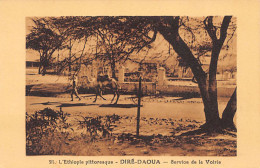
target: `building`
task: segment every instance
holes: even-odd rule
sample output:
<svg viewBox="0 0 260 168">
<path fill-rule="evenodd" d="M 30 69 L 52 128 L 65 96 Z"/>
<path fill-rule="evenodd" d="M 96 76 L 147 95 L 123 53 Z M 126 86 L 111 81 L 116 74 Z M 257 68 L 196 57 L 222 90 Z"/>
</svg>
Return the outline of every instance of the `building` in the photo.
<svg viewBox="0 0 260 168">
<path fill-rule="evenodd" d="M 39 67 L 40 63 L 40 58 L 39 54 L 35 51 L 31 50 L 26 50 L 26 68 L 32 68 Z"/>
</svg>

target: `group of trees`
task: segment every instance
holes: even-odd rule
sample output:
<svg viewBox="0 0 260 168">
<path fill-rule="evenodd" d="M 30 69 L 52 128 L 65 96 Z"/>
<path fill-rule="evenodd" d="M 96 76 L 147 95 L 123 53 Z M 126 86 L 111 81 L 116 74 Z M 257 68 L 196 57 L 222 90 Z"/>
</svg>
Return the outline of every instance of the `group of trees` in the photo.
<svg viewBox="0 0 260 168">
<path fill-rule="evenodd" d="M 47 25 L 44 23 L 46 23 L 45 19 L 33 19 L 35 26 L 31 31 L 31 33 L 27 35 L 26 40 L 26 48 L 29 48 L 35 50 L 39 52 L 40 58 L 39 73 L 40 75 L 40 73 L 44 75 L 46 73 L 46 69 L 52 60 L 52 56 L 55 51 L 63 46 L 63 41 L 62 38 L 64 37 L 53 30 Z"/>
<path fill-rule="evenodd" d="M 141 22 L 142 25 L 136 22 L 137 20 L 131 17 L 57 17 L 59 18 L 51 17 L 47 18 L 33 18 L 34 24 L 26 39 L 26 48 L 38 51 L 40 55 L 40 62 L 39 73 L 44 75 L 53 58 L 53 53 L 58 50 L 68 50 L 69 52 L 68 57 L 60 62 L 62 70 L 63 69 L 68 66 L 70 69 L 71 64 L 81 62 L 90 63 L 93 59 L 97 59 L 108 61 L 112 71 L 112 76 L 116 78 L 116 63 L 126 59 L 134 52 L 139 52 L 144 47 L 149 46 L 155 39 L 157 32 L 153 30 L 153 34 L 150 38 L 151 27 L 148 23 Z M 87 43 L 93 43 L 93 38 L 96 43 L 96 50 L 88 57 L 82 58 L 88 54 L 83 52 Z M 83 46 L 80 56 L 76 57 L 76 53 L 72 53 L 72 48 L 74 43 L 79 43 Z"/>
<path fill-rule="evenodd" d="M 235 19 L 230 16 L 220 17 L 216 17 L 210 16 L 202 18 L 176 17 L 169 16 L 157 17 L 119 17 L 63 17 L 33 18 L 35 25 L 26 38 L 26 47 L 38 51 L 40 55 L 40 64 L 39 73 L 46 74 L 46 69 L 52 60 L 52 56 L 55 51 L 65 49 L 70 50 L 69 57 L 63 60 L 63 65 L 68 66 L 73 62 L 77 62 L 78 64 L 90 62 L 93 59 L 99 58 L 109 62 L 112 72 L 112 76 L 115 77 L 115 68 L 117 62 L 123 61 L 130 57 L 131 54 L 140 52 L 144 48 L 151 48 L 151 45 L 159 34 L 167 41 L 185 64 L 190 67 L 198 83 L 204 106 L 206 122 L 201 128 L 210 131 L 221 130 L 227 128 L 236 129 L 233 120 L 236 110 L 236 88 L 223 113 L 222 118 L 219 117 L 217 90 L 217 84 L 216 77 L 219 57 L 220 53 L 224 47 L 228 47 L 229 41 L 233 36 L 236 28 L 236 24 Z M 198 58 L 209 52 L 211 53 L 211 60 L 208 74 L 203 70 Z M 96 52 L 87 58 L 84 50 L 88 42 L 93 43 L 93 36 L 96 41 Z M 84 44 L 79 57 L 74 57 L 71 52 L 72 42 L 75 42 Z M 199 34 L 204 34 L 203 36 L 195 37 Z"/>
</svg>

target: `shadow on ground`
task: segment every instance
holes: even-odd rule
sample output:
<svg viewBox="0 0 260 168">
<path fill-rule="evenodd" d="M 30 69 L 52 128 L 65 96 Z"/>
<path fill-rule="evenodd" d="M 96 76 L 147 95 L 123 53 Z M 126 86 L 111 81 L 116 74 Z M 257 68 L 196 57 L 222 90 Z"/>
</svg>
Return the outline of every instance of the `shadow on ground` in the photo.
<svg viewBox="0 0 260 168">
<path fill-rule="evenodd" d="M 59 106 L 56 107 L 69 107 L 82 106 L 94 106 L 94 105 L 98 106 L 100 104 L 94 104 L 80 103 L 73 103 L 75 104 L 67 103 L 63 103 Z"/>
<path fill-rule="evenodd" d="M 176 99 L 173 100 L 185 100 L 190 99 L 195 97 L 192 96 L 183 96 L 183 97 Z"/>
<path fill-rule="evenodd" d="M 139 106 L 136 104 L 95 104 L 79 103 L 67 103 L 55 102 L 51 102 L 47 101 L 49 102 L 38 103 L 34 103 L 30 105 L 58 105 L 55 107 L 68 107 L 85 106 L 96 106 L 103 107 L 120 108 L 135 108 Z M 141 106 L 142 108 L 142 105 Z"/>
<path fill-rule="evenodd" d="M 103 104 L 98 107 L 105 107 L 120 108 L 135 108 L 139 106 L 136 104 Z M 142 108 L 142 105 L 141 106 Z"/>
<path fill-rule="evenodd" d="M 80 96 L 83 98 L 92 97 L 97 96 L 95 95 L 88 95 L 84 96 Z"/>
<path fill-rule="evenodd" d="M 38 103 L 34 103 L 30 105 L 41 105 L 39 104 L 44 105 L 51 105 L 62 104 L 59 102 L 51 102 L 47 101 L 49 102 Z"/>
</svg>

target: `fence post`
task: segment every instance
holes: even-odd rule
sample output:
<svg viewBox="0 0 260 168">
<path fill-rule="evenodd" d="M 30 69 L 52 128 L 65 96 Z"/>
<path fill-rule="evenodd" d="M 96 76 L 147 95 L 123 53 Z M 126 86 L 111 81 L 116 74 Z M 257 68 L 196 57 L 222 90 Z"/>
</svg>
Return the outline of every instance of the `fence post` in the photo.
<svg viewBox="0 0 260 168">
<path fill-rule="evenodd" d="M 137 94 L 138 98 L 138 102 L 137 117 L 137 125 L 136 136 L 139 137 L 139 133 L 140 121 L 140 112 L 141 102 L 142 90 L 142 86 L 141 85 L 142 79 L 140 75 L 139 79 L 139 83 L 138 96 Z"/>
<path fill-rule="evenodd" d="M 159 70 L 158 75 L 158 85 L 160 85 L 160 86 L 164 84 L 165 78 L 165 69 L 162 67 L 161 67 L 157 70 Z"/>
</svg>

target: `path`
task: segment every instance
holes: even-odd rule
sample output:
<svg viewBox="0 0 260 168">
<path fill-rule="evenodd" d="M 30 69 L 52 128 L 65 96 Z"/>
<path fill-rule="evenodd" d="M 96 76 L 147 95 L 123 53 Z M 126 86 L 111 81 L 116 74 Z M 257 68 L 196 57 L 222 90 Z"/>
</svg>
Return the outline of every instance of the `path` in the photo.
<svg viewBox="0 0 260 168">
<path fill-rule="evenodd" d="M 133 95 L 121 95 L 117 106 L 110 105 L 110 100 L 112 99 L 112 95 L 105 95 L 106 101 L 98 99 L 96 103 L 93 103 L 94 97 L 93 95 L 80 95 L 85 96 L 80 102 L 76 98 L 72 103 L 68 95 L 61 97 L 46 97 L 26 96 L 26 110 L 28 114 L 31 114 L 38 110 L 43 109 L 47 107 L 52 108 L 58 110 L 61 106 L 63 111 L 71 114 L 72 115 L 80 115 L 85 116 L 89 114 L 94 115 L 102 115 L 100 116 L 116 114 L 122 116 L 130 116 L 135 117 L 137 112 L 136 104 L 130 99 Z M 143 107 L 141 109 L 141 117 L 158 118 L 186 119 L 201 121 L 205 121 L 205 116 L 203 110 L 203 105 L 200 98 L 194 98 L 183 100 L 178 97 L 172 97 L 156 98 L 144 97 L 142 103 Z M 222 112 L 227 103 L 227 99 L 221 99 L 219 102 L 219 111 Z"/>
</svg>

